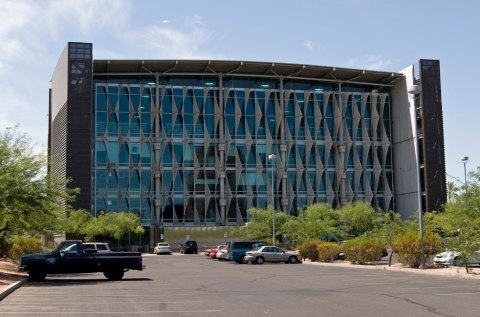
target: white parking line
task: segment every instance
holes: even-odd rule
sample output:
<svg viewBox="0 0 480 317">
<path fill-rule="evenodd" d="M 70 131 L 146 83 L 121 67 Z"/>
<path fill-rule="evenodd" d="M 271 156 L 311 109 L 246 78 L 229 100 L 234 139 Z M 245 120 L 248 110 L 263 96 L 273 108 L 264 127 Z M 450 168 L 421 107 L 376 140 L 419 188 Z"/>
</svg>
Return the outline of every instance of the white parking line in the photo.
<svg viewBox="0 0 480 317">
<path fill-rule="evenodd" d="M 51 296 L 64 296 L 85 297 L 149 297 L 168 296 L 188 296 L 191 294 L 166 294 L 146 295 L 70 295 L 65 294 L 61 295 L 48 295 Z M 8 297 L 37 297 L 40 295 L 36 294 L 38 295 L 12 295 Z"/>
<path fill-rule="evenodd" d="M 203 311 L 149 311 L 129 312 L 121 311 L 99 312 L 87 312 L 83 311 L 73 312 L 60 312 L 56 311 L 46 312 L 35 311 L 34 313 L 35 315 L 40 314 L 89 314 L 87 315 L 96 314 L 137 314 L 160 313 L 211 313 L 220 312 L 220 310 L 205 310 Z M 24 311 L 20 312 L 18 311 L 12 312 L 8 312 L 0 311 L 0 314 L 30 314 L 34 312 L 30 311 Z"/>
<path fill-rule="evenodd" d="M 366 280 L 366 281 L 370 280 L 374 280 L 391 279 L 399 279 L 395 277 L 382 277 L 380 278 L 366 278 L 358 279 L 354 279 L 342 280 L 345 281 L 362 281 Z"/>
<path fill-rule="evenodd" d="M 133 302 L 136 304 L 179 304 L 198 303 L 202 303 L 205 301 L 189 301 L 177 302 L 179 301 L 173 302 L 164 302 L 157 301 L 153 302 Z M 68 302 L 70 303 L 65 303 L 53 304 L 49 303 L 48 306 L 62 306 L 69 305 L 67 306 L 76 305 L 80 305 L 85 306 L 85 303 L 74 303 Z M 36 306 L 39 304 L 37 303 L 9 303 L 8 305 Z M 107 305 L 104 303 L 88 303 L 88 305 Z M 112 305 L 112 302 L 107 303 Z"/>
<path fill-rule="evenodd" d="M 435 289 L 452 288 L 458 288 L 475 287 L 479 287 L 479 285 L 464 285 L 462 286 L 453 286 L 435 287 L 423 287 L 405 288 L 397 288 L 397 290 L 406 290 L 423 289 Z"/>
<path fill-rule="evenodd" d="M 480 292 L 476 292 L 474 293 L 455 293 L 439 294 L 435 294 L 433 295 L 444 296 L 448 296 L 463 295 L 475 295 L 480 294 Z"/>
</svg>

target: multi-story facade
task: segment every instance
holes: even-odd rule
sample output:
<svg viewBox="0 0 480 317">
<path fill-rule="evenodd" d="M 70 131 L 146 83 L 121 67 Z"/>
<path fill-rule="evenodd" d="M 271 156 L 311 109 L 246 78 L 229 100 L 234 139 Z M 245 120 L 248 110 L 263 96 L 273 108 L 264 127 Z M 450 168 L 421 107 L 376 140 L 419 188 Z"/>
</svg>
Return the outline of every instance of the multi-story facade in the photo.
<svg viewBox="0 0 480 317">
<path fill-rule="evenodd" d="M 247 210 L 251 207 L 265 207 L 273 203 L 276 209 L 295 216 L 303 206 L 325 201 L 335 207 L 357 200 L 366 200 L 378 210 L 394 210 L 408 216 L 419 208 L 415 204 L 417 160 L 414 123 L 415 100 L 408 96 L 407 85 L 413 82 L 413 67 L 397 73 L 318 66 L 256 62 L 225 61 L 125 60 L 93 60 L 90 43 L 68 43 L 54 73 L 50 102 L 50 126 L 49 141 L 56 174 L 73 177 L 73 185 L 82 189 L 81 197 L 74 206 L 91 210 L 93 215 L 103 211 L 130 211 L 138 214 L 144 227 L 241 225 L 248 221 Z M 435 123 L 442 131 L 439 155 L 443 155 L 443 122 Z M 435 188 L 435 194 L 444 202 L 445 190 Z M 268 161 L 269 154 L 276 154 L 276 161 Z M 423 152 L 429 147 L 424 134 Z M 423 111 L 429 107 L 423 98 Z"/>
</svg>

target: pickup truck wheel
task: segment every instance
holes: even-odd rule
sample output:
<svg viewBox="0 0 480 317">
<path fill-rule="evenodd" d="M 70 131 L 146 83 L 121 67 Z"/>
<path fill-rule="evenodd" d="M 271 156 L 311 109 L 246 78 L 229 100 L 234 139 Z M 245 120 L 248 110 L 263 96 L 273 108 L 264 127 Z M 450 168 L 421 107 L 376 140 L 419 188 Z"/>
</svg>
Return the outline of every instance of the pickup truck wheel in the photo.
<svg viewBox="0 0 480 317">
<path fill-rule="evenodd" d="M 46 268 L 40 265 L 37 265 L 29 269 L 29 280 L 32 281 L 36 281 L 40 282 L 45 280 L 47 273 L 47 272 Z"/>
<path fill-rule="evenodd" d="M 239 264 L 248 264 L 248 262 L 245 258 L 245 256 L 241 256 L 240 261 L 239 259 Z"/>
<path fill-rule="evenodd" d="M 122 279 L 124 275 L 124 271 L 122 267 L 118 265 L 115 265 L 108 267 L 106 271 L 104 272 L 104 276 L 110 280 L 120 280 Z"/>
</svg>

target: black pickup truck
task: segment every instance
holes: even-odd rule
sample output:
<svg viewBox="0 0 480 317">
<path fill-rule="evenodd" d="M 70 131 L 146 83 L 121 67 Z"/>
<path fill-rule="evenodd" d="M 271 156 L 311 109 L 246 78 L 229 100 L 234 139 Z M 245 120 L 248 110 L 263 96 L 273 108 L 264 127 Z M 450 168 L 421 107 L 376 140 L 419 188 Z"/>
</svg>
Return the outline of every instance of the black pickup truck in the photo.
<svg viewBox="0 0 480 317">
<path fill-rule="evenodd" d="M 97 253 L 97 250 L 91 249 L 83 249 L 83 245 L 82 241 L 76 240 L 67 240 L 58 245 L 56 249 L 52 252 L 48 253 L 28 254 L 21 257 L 19 267 L 19 271 L 28 272 L 30 280 L 37 281 L 43 281 L 47 274 L 91 273 L 98 272 L 103 272 L 106 278 L 113 280 L 119 280 L 123 278 L 124 272 L 131 270 L 142 270 L 146 268 L 142 263 L 142 258 L 141 253 L 135 252 L 103 252 Z"/>
</svg>

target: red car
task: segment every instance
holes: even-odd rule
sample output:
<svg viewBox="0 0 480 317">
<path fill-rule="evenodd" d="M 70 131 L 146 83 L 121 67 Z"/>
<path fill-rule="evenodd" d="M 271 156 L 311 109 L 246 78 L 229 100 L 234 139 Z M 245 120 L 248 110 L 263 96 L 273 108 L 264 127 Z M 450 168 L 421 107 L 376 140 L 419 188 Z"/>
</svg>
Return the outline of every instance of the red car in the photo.
<svg viewBox="0 0 480 317">
<path fill-rule="evenodd" d="M 221 245 L 223 246 L 218 246 L 218 247 L 211 250 L 210 256 L 212 259 L 216 259 L 216 255 L 219 250 L 222 250 L 227 248 L 229 246 Z"/>
</svg>

